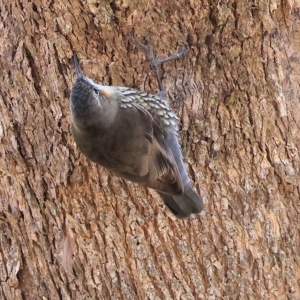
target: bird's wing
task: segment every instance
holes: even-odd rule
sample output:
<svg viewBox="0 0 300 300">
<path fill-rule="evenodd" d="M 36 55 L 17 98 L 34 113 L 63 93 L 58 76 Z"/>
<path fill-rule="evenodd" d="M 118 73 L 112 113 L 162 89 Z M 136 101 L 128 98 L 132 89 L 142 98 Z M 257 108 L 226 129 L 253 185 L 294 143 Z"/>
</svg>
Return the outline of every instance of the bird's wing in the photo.
<svg viewBox="0 0 300 300">
<path fill-rule="evenodd" d="M 140 165 L 139 169 L 144 171 L 146 167 L 148 171 L 143 174 L 137 174 L 133 172 L 123 171 L 124 172 L 114 171 L 120 176 L 126 179 L 163 192 L 175 195 L 182 194 L 184 189 L 181 178 L 174 156 L 164 141 L 167 132 L 163 130 L 161 126 L 154 120 L 149 112 L 139 105 L 133 104 L 131 109 L 135 109 L 139 118 L 143 125 L 144 137 L 149 143 L 149 148 L 148 152 L 139 163 Z"/>
</svg>

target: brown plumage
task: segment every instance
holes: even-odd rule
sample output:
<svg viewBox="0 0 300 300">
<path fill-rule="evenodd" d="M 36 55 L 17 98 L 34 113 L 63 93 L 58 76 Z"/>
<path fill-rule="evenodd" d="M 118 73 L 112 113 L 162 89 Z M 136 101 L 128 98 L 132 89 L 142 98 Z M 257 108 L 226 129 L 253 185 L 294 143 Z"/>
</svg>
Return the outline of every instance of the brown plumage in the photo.
<svg viewBox="0 0 300 300">
<path fill-rule="evenodd" d="M 190 214 L 202 212 L 203 207 L 202 198 L 194 191 L 190 185 L 186 169 L 183 162 L 177 134 L 177 118 L 164 101 L 158 97 L 129 88 L 105 86 L 99 85 L 83 75 L 75 57 L 75 64 L 77 75 L 71 94 L 72 132 L 77 146 L 88 159 L 110 170 L 118 176 L 156 190 L 169 208 L 179 218 L 187 218 Z"/>
</svg>

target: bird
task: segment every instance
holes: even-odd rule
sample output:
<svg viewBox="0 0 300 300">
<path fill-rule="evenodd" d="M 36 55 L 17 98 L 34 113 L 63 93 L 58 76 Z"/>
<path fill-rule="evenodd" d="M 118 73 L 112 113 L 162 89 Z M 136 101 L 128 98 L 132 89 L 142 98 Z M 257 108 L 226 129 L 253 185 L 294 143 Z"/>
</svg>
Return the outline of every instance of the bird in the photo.
<svg viewBox="0 0 300 300">
<path fill-rule="evenodd" d="M 76 144 L 82 153 L 91 161 L 107 169 L 119 177 L 155 190 L 172 213 L 179 219 L 185 219 L 191 215 L 200 213 L 205 207 L 202 198 L 191 185 L 183 158 L 178 135 L 178 118 L 160 94 L 155 95 L 127 87 L 101 85 L 84 75 L 80 67 L 76 55 L 74 55 L 74 62 L 76 73 L 70 96 L 70 106 L 72 121 L 71 131 Z M 171 59 L 159 60 L 154 60 L 152 50 L 140 43 L 145 50 L 158 76 L 157 65 Z M 161 93 L 162 85 L 158 78 Z M 179 57 L 179 52 L 173 59 Z"/>
</svg>

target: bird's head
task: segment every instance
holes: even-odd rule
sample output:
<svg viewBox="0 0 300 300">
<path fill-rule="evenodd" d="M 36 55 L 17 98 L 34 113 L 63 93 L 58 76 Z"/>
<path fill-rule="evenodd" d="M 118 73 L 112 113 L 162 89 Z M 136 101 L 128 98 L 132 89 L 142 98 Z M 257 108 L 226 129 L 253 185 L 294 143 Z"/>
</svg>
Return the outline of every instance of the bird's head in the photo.
<svg viewBox="0 0 300 300">
<path fill-rule="evenodd" d="M 118 110 L 118 107 L 121 102 L 121 96 L 119 91 L 115 87 L 111 86 L 106 86 L 95 83 L 93 80 L 85 76 L 81 70 L 76 56 L 74 56 L 74 61 L 76 73 L 76 77 L 71 93 L 71 107 L 73 118 L 84 118 L 88 123 L 87 119 L 91 120 L 88 122 L 93 122 L 101 120 L 106 124 L 108 124 L 113 121 Z"/>
<path fill-rule="evenodd" d="M 76 56 L 74 56 L 74 62 L 76 73 L 76 79 L 72 89 L 71 100 L 77 102 L 77 100 L 83 101 L 92 100 L 100 106 L 103 102 L 108 101 L 117 100 L 115 99 L 120 99 L 120 93 L 117 89 L 112 86 L 106 86 L 95 83 L 93 80 L 85 76 L 81 70 Z"/>
</svg>

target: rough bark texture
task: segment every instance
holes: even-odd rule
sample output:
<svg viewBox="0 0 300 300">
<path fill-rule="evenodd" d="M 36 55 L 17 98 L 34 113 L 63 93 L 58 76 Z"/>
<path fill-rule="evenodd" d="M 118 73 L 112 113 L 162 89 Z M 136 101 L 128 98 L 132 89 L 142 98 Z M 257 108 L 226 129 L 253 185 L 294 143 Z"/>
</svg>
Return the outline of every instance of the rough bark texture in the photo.
<svg viewBox="0 0 300 300">
<path fill-rule="evenodd" d="M 300 299 L 299 190 L 300 108 L 299 98 L 300 90 L 300 4 L 299 0 L 223 1 L 172 1 L 134 0 L 90 1 L 2 0 L 0 4 L 0 139 L 0 170 L 1 174 L 0 209 L 0 299 L 294 299 Z M 71 58 L 74 52 L 78 55 L 84 72 L 97 82 L 133 87 L 156 94 L 157 85 L 144 54 L 131 40 L 132 33 L 142 41 L 148 36 L 157 56 L 167 56 L 186 43 L 189 52 L 181 59 L 167 64 L 163 67 L 164 83 L 169 92 L 171 105 L 181 118 L 181 141 L 191 177 L 206 202 L 206 211 L 185 221 L 176 220 L 165 208 L 155 193 L 119 179 L 88 161 L 76 148 L 70 132 L 69 94 L 74 76 L 74 70 Z"/>
</svg>

